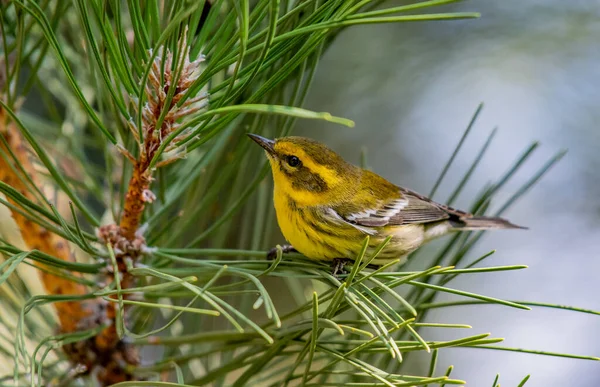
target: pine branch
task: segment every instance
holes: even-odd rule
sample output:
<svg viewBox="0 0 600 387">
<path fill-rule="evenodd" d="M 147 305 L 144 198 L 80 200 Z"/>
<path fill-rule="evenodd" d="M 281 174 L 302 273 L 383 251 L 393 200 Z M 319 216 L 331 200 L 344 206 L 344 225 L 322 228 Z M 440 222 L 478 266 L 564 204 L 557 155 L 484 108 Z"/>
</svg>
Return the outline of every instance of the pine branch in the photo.
<svg viewBox="0 0 600 387">
<path fill-rule="evenodd" d="M 199 64 L 205 60 L 201 55 L 196 61 L 189 62 L 189 48 L 186 37 L 187 29 L 179 47 L 185 51 L 179 53 L 180 57 L 174 62 L 173 53 L 168 50 L 164 59 L 161 51 L 153 61 L 149 79 L 150 85 L 145 88 L 148 102 L 142 109 L 143 122 L 142 127 L 142 141 L 138 140 L 139 155 L 134 164 L 133 174 L 129 183 L 122 216 L 119 226 L 121 236 L 128 240 L 133 240 L 139 228 L 145 204 L 153 202 L 156 197 L 150 190 L 154 170 L 150 166 L 163 142 L 181 126 L 176 122 L 183 117 L 193 114 L 206 106 L 206 95 L 186 100 L 178 107 L 179 102 L 187 93 L 190 87 L 199 75 Z M 163 161 L 161 165 L 166 165 L 180 158 L 178 153 Z M 188 132 L 183 132 L 172 141 L 177 142 L 185 136 Z M 185 154 L 185 147 L 177 151 Z M 137 131 L 133 123 L 132 133 Z"/>
<path fill-rule="evenodd" d="M 6 156 L 12 153 L 21 168 L 38 188 L 40 187 L 38 174 L 31 161 L 28 153 L 28 149 L 16 127 L 6 116 L 4 110 L 0 108 L 0 135 L 4 138 L 0 145 L 0 151 L 4 157 L 0 157 L 0 181 L 10 185 L 31 201 L 36 200 L 21 175 L 17 173 L 18 167 L 10 164 Z M 13 218 L 19 227 L 21 235 L 27 246 L 66 261 L 73 261 L 73 256 L 69 250 L 68 243 L 57 235 L 50 232 L 46 229 L 26 218 L 23 214 L 16 211 L 12 211 Z M 81 302 L 66 302 L 57 304 L 56 308 L 60 319 L 61 331 L 66 332 L 73 332 L 77 330 L 77 321 L 87 318 L 91 313 Z M 85 294 L 86 290 L 84 286 L 46 272 L 41 272 L 41 277 L 45 287 L 50 294 Z M 18 203 L 9 197 L 7 200 L 16 207 L 20 207 Z"/>
<path fill-rule="evenodd" d="M 125 290 L 134 286 L 136 282 L 128 267 L 136 265 L 147 246 L 140 226 L 146 204 L 154 201 L 156 197 L 150 188 L 156 169 L 180 159 L 186 149 L 173 146 L 168 150 L 174 152 L 153 168 L 149 166 L 156 157 L 160 157 L 159 150 L 166 139 L 180 127 L 179 121 L 184 117 L 198 111 L 206 106 L 206 94 L 199 97 L 182 100 L 199 74 L 199 66 L 204 59 L 201 55 L 198 60 L 190 61 L 186 29 L 179 44 L 179 56 L 175 57 L 170 50 L 161 48 L 153 61 L 149 75 L 149 84 L 144 88 L 147 101 L 142 110 L 142 126 L 139 134 L 134 124 L 130 123 L 131 133 L 136 133 L 138 157 L 136 158 L 121 145 L 118 149 L 133 165 L 133 173 L 128 185 L 120 225 L 112 224 L 100 227 L 98 233 L 99 239 L 113 248 L 116 264 L 116 270 L 113 277 L 107 278 L 107 283 L 118 277 L 118 288 Z M 108 302 L 105 318 L 113 322 L 96 337 L 95 342 L 98 350 L 103 353 L 112 353 L 110 363 L 101 365 L 97 378 L 104 385 L 135 379 L 130 370 L 139 364 L 139 358 L 136 348 L 122 341 L 117 333 L 118 303 Z M 126 322 L 128 318 L 125 308 L 122 312 Z M 181 136 L 188 135 L 187 131 L 182 131 Z M 177 136 L 173 141 L 177 142 L 181 137 Z M 129 299 L 126 293 L 122 299 Z M 116 295 L 111 297 L 117 299 Z"/>
<path fill-rule="evenodd" d="M 0 156 L 0 181 L 10 185 L 22 195 L 34 203 L 37 199 L 32 192 L 41 187 L 40 178 L 29 156 L 29 150 L 16 126 L 7 116 L 6 111 L 0 107 Z M 21 208 L 19 203 L 10 197 L 6 200 L 15 207 L 10 209 L 12 216 L 19 228 L 23 240 L 30 249 L 39 251 L 65 261 L 74 261 L 68 242 L 59 236 L 27 218 L 23 213 L 15 210 Z M 64 333 L 70 333 L 90 328 L 94 323 L 98 300 L 92 301 L 68 301 L 54 304 L 59 319 L 60 331 Z M 40 276 L 43 284 L 48 294 L 57 295 L 83 295 L 87 293 L 86 287 L 67 278 L 55 275 L 50 271 L 40 269 Z M 66 353 L 75 364 L 82 364 L 86 367 L 93 365 L 90 361 L 80 354 L 76 343 L 64 347 Z M 75 276 L 81 278 L 78 272 Z"/>
</svg>

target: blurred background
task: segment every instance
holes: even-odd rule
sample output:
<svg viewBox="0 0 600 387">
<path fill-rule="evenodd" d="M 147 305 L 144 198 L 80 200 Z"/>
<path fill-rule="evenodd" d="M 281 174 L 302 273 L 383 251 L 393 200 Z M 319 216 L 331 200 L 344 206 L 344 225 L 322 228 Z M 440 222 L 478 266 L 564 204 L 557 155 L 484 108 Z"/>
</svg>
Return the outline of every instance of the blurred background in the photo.
<svg viewBox="0 0 600 387">
<path fill-rule="evenodd" d="M 439 11 L 481 11 L 482 18 L 474 20 L 361 26 L 345 30 L 327 51 L 319 68 L 305 107 L 354 119 L 357 127 L 350 129 L 315 121 L 300 120 L 294 134 L 309 136 L 325 142 L 352 162 L 359 163 L 361 148 L 366 147 L 369 167 L 395 183 L 428 194 L 480 102 L 486 104 L 469 138 L 434 199 L 445 202 L 494 127 L 498 127 L 497 135 L 468 186 L 456 204 L 466 209 L 482 186 L 503 174 L 528 145 L 535 141 L 542 143 L 532 158 L 499 197 L 505 200 L 555 153 L 568 148 L 567 156 L 505 215 L 513 222 L 530 227 L 529 231 L 500 231 L 487 234 L 470 258 L 497 248 L 497 252 L 485 265 L 527 264 L 527 270 L 463 277 L 452 282 L 451 287 L 512 300 L 526 300 L 600 309 L 600 248 L 600 131 L 596 125 L 600 120 L 600 3 L 596 1 L 519 0 L 480 0 L 443 7 Z M 433 311 L 428 319 L 446 322 L 473 324 L 474 333 L 491 332 L 494 337 L 504 337 L 506 346 L 600 356 L 600 333 L 598 316 L 550 309 L 527 311 L 488 306 L 469 306 Z M 469 380 L 470 386 L 488 386 L 499 372 L 502 386 L 516 386 L 526 374 L 533 374 L 526 386 L 600 386 L 600 365 L 594 362 L 478 349 L 453 349 L 440 352 L 438 371 L 454 364 L 453 377 Z M 439 339 L 432 330 L 426 332 L 426 339 Z M 501 204 L 492 202 L 492 212 Z M 428 359 L 421 366 L 426 370 Z"/>
</svg>

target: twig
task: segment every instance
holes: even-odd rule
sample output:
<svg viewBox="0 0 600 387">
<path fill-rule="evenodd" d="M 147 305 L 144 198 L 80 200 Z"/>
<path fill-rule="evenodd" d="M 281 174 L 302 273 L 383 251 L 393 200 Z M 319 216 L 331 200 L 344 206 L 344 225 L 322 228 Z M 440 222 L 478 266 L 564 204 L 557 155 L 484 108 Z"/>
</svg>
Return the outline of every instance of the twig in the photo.
<svg viewBox="0 0 600 387">
<path fill-rule="evenodd" d="M 196 112 L 206 106 L 206 95 L 189 99 L 178 105 L 198 75 L 199 66 L 204 57 L 190 63 L 188 54 L 189 48 L 186 41 L 187 31 L 185 31 L 179 45 L 181 54 L 178 60 L 168 49 L 163 57 L 162 49 L 154 60 L 145 90 L 148 103 L 142 109 L 142 138 L 136 135 L 139 151 L 136 159 L 124 148 L 118 149 L 133 165 L 133 173 L 128 185 L 120 223 L 102 226 L 97 232 L 101 241 L 112 246 L 115 253 L 117 273 L 107 279 L 107 283 L 116 278 L 120 279 L 120 289 L 133 288 L 136 279 L 127 271 L 127 261 L 135 266 L 147 245 L 140 226 L 145 206 L 157 199 L 150 189 L 153 178 L 153 172 L 158 168 L 174 162 L 185 154 L 185 149 L 177 149 L 176 154 L 156 164 L 155 169 L 150 166 L 162 144 L 179 126 L 177 121 Z M 107 305 L 106 316 L 112 323 L 109 327 L 100 333 L 95 342 L 99 349 L 119 356 L 120 363 L 116 362 L 103 366 L 96 378 L 105 386 L 124 380 L 132 380 L 128 365 L 136 366 L 139 362 L 136 349 L 119 339 L 117 331 L 117 302 L 111 302 Z M 130 120 L 129 125 L 131 133 L 139 133 L 134 123 Z M 128 298 L 124 293 L 123 298 Z"/>
<path fill-rule="evenodd" d="M 30 249 L 35 249 L 66 261 L 73 261 L 67 242 L 57 235 L 50 232 L 44 228 L 28 219 L 20 213 L 13 211 L 12 216 L 20 229 L 22 238 Z M 4 155 L 10 155 L 9 148 L 24 171 L 38 188 L 40 186 L 37 173 L 29 157 L 27 149 L 20 134 L 14 124 L 8 121 L 4 110 L 0 108 L 0 135 L 6 140 L 7 150 L 4 141 L 0 142 L 0 149 Z M 76 322 L 88 316 L 90 312 L 86 309 L 82 303 L 73 301 L 55 304 L 60 321 L 62 332 L 75 332 L 78 328 Z M 78 295 L 85 294 L 86 290 L 84 286 L 46 272 L 41 272 L 40 274 L 45 287 L 50 294 L 69 294 Z M 4 157 L 0 157 L 0 180 L 16 189 L 28 199 L 35 202 L 36 200 L 20 176 L 16 174 L 17 169 L 12 167 Z M 19 208 L 19 204 L 7 196 L 7 201 Z"/>
</svg>

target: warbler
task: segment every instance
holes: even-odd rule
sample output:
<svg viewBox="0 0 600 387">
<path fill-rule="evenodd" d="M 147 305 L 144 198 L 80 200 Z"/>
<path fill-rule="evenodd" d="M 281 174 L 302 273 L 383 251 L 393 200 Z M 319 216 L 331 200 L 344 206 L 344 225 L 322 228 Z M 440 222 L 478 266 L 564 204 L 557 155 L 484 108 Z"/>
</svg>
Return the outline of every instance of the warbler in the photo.
<svg viewBox="0 0 600 387">
<path fill-rule="evenodd" d="M 371 264 L 382 265 L 394 259 L 403 258 L 426 242 L 453 231 L 525 228 L 498 217 L 481 217 L 437 203 L 418 193 L 398 186 L 370 171 L 351 164 L 326 146 L 312 139 L 293 136 L 271 140 L 255 134 L 247 135 L 264 148 L 272 169 L 274 184 L 274 204 L 279 226 L 285 238 L 291 245 L 285 247 L 285 251 L 297 251 L 310 259 L 330 261 L 334 275 L 343 270 L 344 264 L 355 259 L 361 251 L 366 236 L 370 236 L 368 250 L 376 249 L 388 237 L 392 238 Z"/>
</svg>

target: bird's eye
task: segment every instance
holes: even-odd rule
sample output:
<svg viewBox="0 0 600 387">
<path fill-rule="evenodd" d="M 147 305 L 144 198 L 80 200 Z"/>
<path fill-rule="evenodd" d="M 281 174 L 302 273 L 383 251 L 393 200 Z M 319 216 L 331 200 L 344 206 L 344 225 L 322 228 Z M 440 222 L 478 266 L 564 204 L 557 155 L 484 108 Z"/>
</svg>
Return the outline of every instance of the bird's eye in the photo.
<svg viewBox="0 0 600 387">
<path fill-rule="evenodd" d="M 295 156 L 287 156 L 286 160 L 289 166 L 290 165 L 292 167 L 296 167 L 300 165 L 300 163 L 301 163 L 299 158 Z"/>
</svg>

